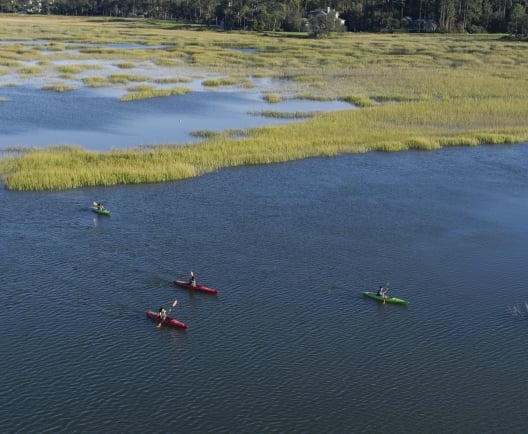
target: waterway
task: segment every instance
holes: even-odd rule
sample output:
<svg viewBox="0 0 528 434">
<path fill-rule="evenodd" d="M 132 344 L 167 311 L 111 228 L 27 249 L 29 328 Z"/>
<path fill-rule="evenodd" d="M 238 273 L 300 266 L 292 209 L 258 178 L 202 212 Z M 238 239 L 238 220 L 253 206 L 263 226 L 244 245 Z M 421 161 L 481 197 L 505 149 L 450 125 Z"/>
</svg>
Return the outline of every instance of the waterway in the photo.
<svg viewBox="0 0 528 434">
<path fill-rule="evenodd" d="M 377 153 L 313 159 L 277 165 L 226 169 L 191 180 L 165 184 L 90 188 L 60 192 L 11 192 L 0 188 L 0 328 L 2 332 L 0 358 L 0 417 L 2 432 L 121 432 L 236 433 L 240 432 L 367 433 L 377 432 L 412 433 L 525 432 L 528 421 L 527 319 L 509 312 L 514 305 L 524 310 L 527 294 L 528 145 L 444 149 L 436 152 Z M 144 311 L 170 305 L 177 298 L 178 303 L 170 314 L 188 325 L 187 331 L 156 327 Z M 407 307 L 380 304 L 362 296 L 362 291 L 374 289 L 387 283 L 391 294 L 410 301 Z M 174 278 L 186 278 L 192 269 L 200 282 L 220 290 L 217 297 L 173 287 Z M 89 211 L 93 200 L 103 201 L 113 214 L 108 218 Z"/>
</svg>

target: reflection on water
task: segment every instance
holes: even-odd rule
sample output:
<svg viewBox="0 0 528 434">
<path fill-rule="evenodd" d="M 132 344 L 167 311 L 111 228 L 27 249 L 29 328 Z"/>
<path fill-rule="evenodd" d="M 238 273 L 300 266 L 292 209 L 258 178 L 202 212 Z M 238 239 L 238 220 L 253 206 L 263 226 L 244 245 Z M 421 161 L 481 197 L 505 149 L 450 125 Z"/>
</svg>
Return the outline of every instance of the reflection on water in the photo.
<svg viewBox="0 0 528 434">
<path fill-rule="evenodd" d="M 292 119 L 267 118 L 253 114 L 272 109 L 277 112 L 314 112 L 353 109 L 350 104 L 338 101 L 285 100 L 270 107 L 262 98 L 262 91 L 280 90 L 293 85 L 280 80 L 252 77 L 253 89 L 241 89 L 226 87 L 216 89 L 204 88 L 202 82 L 207 78 L 217 78 L 218 75 L 195 70 L 182 64 L 171 66 L 155 65 L 145 60 L 123 70 L 119 68 L 119 62 L 132 63 L 128 58 L 94 59 L 90 53 L 83 53 L 80 48 L 101 47 L 119 50 L 135 49 L 156 50 L 164 47 L 135 44 L 79 44 L 72 42 L 59 43 L 63 50 L 52 50 L 53 43 L 43 40 L 0 41 L 0 45 L 19 45 L 50 57 L 48 65 L 44 66 L 40 74 L 21 75 L 17 67 L 0 76 L 0 97 L 7 99 L 0 104 L 0 148 L 15 146 L 46 146 L 68 144 L 78 145 L 90 150 L 104 150 L 137 146 L 174 143 L 179 144 L 198 140 L 189 133 L 196 130 L 218 131 L 256 127 L 265 125 L 298 122 Z M 174 77 L 183 77 L 185 82 L 180 85 L 190 88 L 192 92 L 185 95 L 122 103 L 119 98 L 127 92 L 126 86 L 114 86 L 106 88 L 89 88 L 84 85 L 83 79 L 124 73 L 145 76 L 148 84 L 157 88 L 171 87 L 175 84 L 161 84 L 156 81 Z M 63 93 L 41 90 L 44 86 L 58 83 L 76 89 Z M 82 67 L 71 77 L 64 77 L 57 68 L 69 65 Z M 19 63 L 27 66 L 36 65 L 37 61 L 25 60 Z M 255 52 L 249 48 L 233 48 L 246 53 Z"/>
<path fill-rule="evenodd" d="M 221 131 L 231 129 L 240 129 L 265 125 L 291 123 L 295 120 L 273 119 L 250 114 L 257 111 L 269 110 L 270 106 L 264 102 L 257 91 L 238 91 L 232 90 L 192 92 L 186 95 L 129 102 L 121 102 L 118 97 L 125 91 L 108 89 L 102 90 L 81 89 L 65 93 L 45 91 L 29 87 L 9 87 L 1 90 L 0 94 L 9 100 L 0 104 L 0 146 L 46 146 L 62 144 L 73 144 L 94 150 L 104 150 L 144 145 L 193 142 L 197 139 L 189 134 L 196 130 Z M 274 111 L 293 112 L 297 111 L 308 112 L 352 109 L 349 104 L 337 101 L 327 102 L 300 100 L 288 100 L 272 106 Z"/>
</svg>

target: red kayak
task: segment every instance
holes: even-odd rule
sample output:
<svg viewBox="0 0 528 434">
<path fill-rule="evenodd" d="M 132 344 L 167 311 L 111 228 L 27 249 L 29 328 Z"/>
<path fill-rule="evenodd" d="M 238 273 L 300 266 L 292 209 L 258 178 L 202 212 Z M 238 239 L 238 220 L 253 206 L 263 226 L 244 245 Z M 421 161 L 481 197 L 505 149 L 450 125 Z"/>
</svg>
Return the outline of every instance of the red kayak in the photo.
<svg viewBox="0 0 528 434">
<path fill-rule="evenodd" d="M 146 315 L 150 318 L 154 320 L 158 323 L 160 323 L 160 322 L 164 325 L 175 327 L 183 329 L 187 329 L 187 325 L 175 319 L 170 317 L 166 317 L 163 321 L 159 314 L 150 310 L 146 310 Z"/>
<path fill-rule="evenodd" d="M 190 290 L 199 291 L 207 293 L 214 295 L 218 295 L 218 291 L 215 289 L 207 287 L 203 285 L 197 284 L 194 286 L 191 284 L 185 281 L 179 280 L 175 280 L 174 283 L 176 285 Z"/>
</svg>

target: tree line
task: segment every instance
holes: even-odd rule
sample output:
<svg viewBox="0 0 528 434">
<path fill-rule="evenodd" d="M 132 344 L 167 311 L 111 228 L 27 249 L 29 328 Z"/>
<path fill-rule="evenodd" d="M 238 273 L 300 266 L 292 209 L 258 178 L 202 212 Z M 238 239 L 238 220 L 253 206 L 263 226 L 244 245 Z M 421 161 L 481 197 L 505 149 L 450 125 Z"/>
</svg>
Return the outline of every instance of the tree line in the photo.
<svg viewBox="0 0 528 434">
<path fill-rule="evenodd" d="M 528 0 L 240 0 L 0 0 L 0 12 L 8 13 L 14 12 L 85 16 L 126 17 L 142 17 L 164 20 L 176 20 L 191 24 L 214 26 L 229 30 L 241 29 L 256 31 L 279 31 L 300 32 L 307 31 L 316 37 L 340 30 L 344 31 L 387 32 L 400 31 L 433 32 L 508 33 L 521 37 L 528 37 Z"/>
</svg>

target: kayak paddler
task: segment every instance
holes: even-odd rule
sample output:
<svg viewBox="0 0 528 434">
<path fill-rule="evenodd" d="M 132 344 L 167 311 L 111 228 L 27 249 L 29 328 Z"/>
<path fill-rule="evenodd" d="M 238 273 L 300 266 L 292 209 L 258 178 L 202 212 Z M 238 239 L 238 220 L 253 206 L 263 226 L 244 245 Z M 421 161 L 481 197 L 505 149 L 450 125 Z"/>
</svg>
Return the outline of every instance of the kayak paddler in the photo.
<svg viewBox="0 0 528 434">
<path fill-rule="evenodd" d="M 162 321 L 166 319 L 167 317 L 167 310 L 163 307 L 162 306 L 159 310 L 159 314 L 160 318 Z"/>
<path fill-rule="evenodd" d="M 388 290 L 381 285 L 380 286 L 378 292 L 377 290 L 377 295 L 383 297 L 383 298 L 387 298 L 388 297 L 387 292 Z"/>
<path fill-rule="evenodd" d="M 190 273 L 190 275 L 189 284 L 194 287 L 196 286 L 196 279 L 194 274 L 192 270 Z"/>
</svg>

